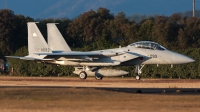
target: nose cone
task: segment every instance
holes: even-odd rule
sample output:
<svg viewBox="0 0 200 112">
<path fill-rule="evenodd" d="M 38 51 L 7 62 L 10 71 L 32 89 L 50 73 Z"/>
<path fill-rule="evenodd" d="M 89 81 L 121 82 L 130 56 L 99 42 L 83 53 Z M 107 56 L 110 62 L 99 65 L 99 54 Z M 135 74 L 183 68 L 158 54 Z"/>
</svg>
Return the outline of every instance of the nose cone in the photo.
<svg viewBox="0 0 200 112">
<path fill-rule="evenodd" d="M 177 53 L 173 53 L 172 58 L 173 64 L 181 64 L 195 62 L 193 61 L 196 61 L 191 58 L 181 54 Z"/>
</svg>

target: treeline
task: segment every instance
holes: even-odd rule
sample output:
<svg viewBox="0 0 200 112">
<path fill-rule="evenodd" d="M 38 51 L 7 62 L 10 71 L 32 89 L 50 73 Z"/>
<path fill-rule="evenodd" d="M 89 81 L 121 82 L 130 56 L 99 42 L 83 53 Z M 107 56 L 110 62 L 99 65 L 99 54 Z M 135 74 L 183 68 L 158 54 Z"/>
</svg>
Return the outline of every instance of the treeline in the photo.
<svg viewBox="0 0 200 112">
<path fill-rule="evenodd" d="M 82 13 L 76 18 L 71 20 L 66 18 L 62 18 L 52 19 L 52 18 L 40 20 L 37 25 L 45 38 L 45 40 L 47 36 L 47 32 L 46 23 L 59 23 L 57 26 L 62 34 L 69 45 L 73 50 L 84 51 L 88 51 L 95 50 L 112 48 L 122 46 L 126 46 L 134 42 L 138 41 L 147 40 L 154 41 L 162 45 L 168 49 L 177 51 L 186 55 L 187 55 L 196 60 L 196 62 L 194 63 L 182 65 L 176 65 L 172 68 L 168 65 L 159 65 L 157 69 L 155 65 L 148 65 L 144 67 L 142 76 L 144 77 L 189 78 L 199 78 L 199 69 L 200 65 L 198 60 L 200 52 L 199 50 L 200 44 L 200 18 L 187 17 L 187 16 L 182 17 L 178 14 L 173 14 L 169 17 L 156 15 L 158 16 L 151 17 L 144 19 L 138 23 L 132 20 L 130 21 L 123 12 L 119 12 L 118 14 L 114 15 L 106 8 L 100 8 L 96 11 L 92 10 Z M 2 59 L 7 60 L 3 57 L 6 55 L 10 55 L 23 56 L 27 55 L 27 22 L 38 21 L 30 17 L 26 17 L 22 15 L 18 14 L 16 15 L 12 10 L 6 9 L 2 9 L 0 12 L 0 54 Z M 14 71 L 13 75 L 24 75 L 31 76 L 29 75 L 54 74 L 71 75 L 74 67 L 64 66 L 60 66 L 56 67 L 52 65 L 42 64 L 38 64 L 33 61 L 28 61 L 13 59 L 8 59 L 10 70 L 12 67 Z M 113 67 L 117 69 L 122 69 L 130 72 L 129 76 L 133 76 L 134 66 L 127 66 L 122 67 Z"/>
<path fill-rule="evenodd" d="M 130 21 L 134 21 L 138 23 L 145 19 L 147 19 L 155 16 L 151 15 L 139 14 L 134 14 L 130 16 L 127 16 L 128 20 Z M 193 11 L 192 10 L 190 11 L 189 11 L 182 12 L 176 13 L 182 17 L 186 17 L 184 16 L 191 17 L 193 16 Z M 195 16 L 198 18 L 200 17 L 200 10 L 196 10 Z"/>
</svg>

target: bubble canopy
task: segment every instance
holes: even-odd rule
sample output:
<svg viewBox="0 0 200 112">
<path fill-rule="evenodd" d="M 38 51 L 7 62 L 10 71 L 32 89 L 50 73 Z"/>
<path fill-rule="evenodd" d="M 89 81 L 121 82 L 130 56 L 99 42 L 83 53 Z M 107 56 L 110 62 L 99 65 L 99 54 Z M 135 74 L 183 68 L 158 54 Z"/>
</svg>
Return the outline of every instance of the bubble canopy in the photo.
<svg viewBox="0 0 200 112">
<path fill-rule="evenodd" d="M 139 41 L 141 42 L 136 42 L 129 45 L 127 46 L 130 47 L 141 48 L 146 49 L 159 50 L 166 50 L 166 48 L 165 48 L 159 44 L 151 41 Z"/>
</svg>

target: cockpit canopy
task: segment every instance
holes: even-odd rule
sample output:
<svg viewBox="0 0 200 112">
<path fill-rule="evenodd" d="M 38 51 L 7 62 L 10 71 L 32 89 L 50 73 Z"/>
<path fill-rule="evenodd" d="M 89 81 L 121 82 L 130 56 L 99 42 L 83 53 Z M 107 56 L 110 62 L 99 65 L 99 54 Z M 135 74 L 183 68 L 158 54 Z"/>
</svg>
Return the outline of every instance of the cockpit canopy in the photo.
<svg viewBox="0 0 200 112">
<path fill-rule="evenodd" d="M 136 42 L 129 45 L 127 46 L 138 48 L 150 49 L 157 50 L 163 50 L 167 49 L 165 48 L 159 44 L 151 41 L 139 41 L 141 42 Z"/>
</svg>

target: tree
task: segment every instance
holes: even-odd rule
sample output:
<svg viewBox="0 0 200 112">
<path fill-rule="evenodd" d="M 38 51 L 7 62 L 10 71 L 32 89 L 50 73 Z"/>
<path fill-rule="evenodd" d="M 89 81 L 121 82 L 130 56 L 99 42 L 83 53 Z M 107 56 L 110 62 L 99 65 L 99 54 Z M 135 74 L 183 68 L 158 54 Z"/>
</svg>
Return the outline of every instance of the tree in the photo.
<svg viewBox="0 0 200 112">
<path fill-rule="evenodd" d="M 3 58 L 3 56 L 12 54 L 16 49 L 16 43 L 12 40 L 15 40 L 16 36 L 15 38 L 15 32 L 17 24 L 16 21 L 16 15 L 15 17 L 14 12 L 8 9 L 4 9 L 0 10 L 0 48 L 1 58 Z"/>
<path fill-rule="evenodd" d="M 67 31 L 69 36 L 74 39 L 75 45 L 79 47 L 84 46 L 82 45 L 97 41 L 102 35 L 102 32 L 104 28 L 104 23 L 106 20 L 113 19 L 113 15 L 111 15 L 107 9 L 103 8 L 99 8 L 96 12 L 92 10 L 89 11 L 82 14 L 77 18 L 71 21 L 73 22 L 69 23 L 69 26 Z"/>
<path fill-rule="evenodd" d="M 153 27 L 154 23 L 154 19 L 146 19 L 141 22 L 140 23 L 140 28 L 138 34 L 138 40 L 153 40 L 152 33 L 154 29 Z"/>
<path fill-rule="evenodd" d="M 115 41 L 112 41 L 118 43 L 123 46 L 129 44 L 129 37 L 130 39 L 129 35 L 126 35 L 126 30 L 130 28 L 131 24 L 130 23 L 126 17 L 124 12 L 120 12 L 115 16 L 114 20 L 110 21 L 110 25 L 108 26 L 111 33 L 112 39 Z"/>
</svg>

